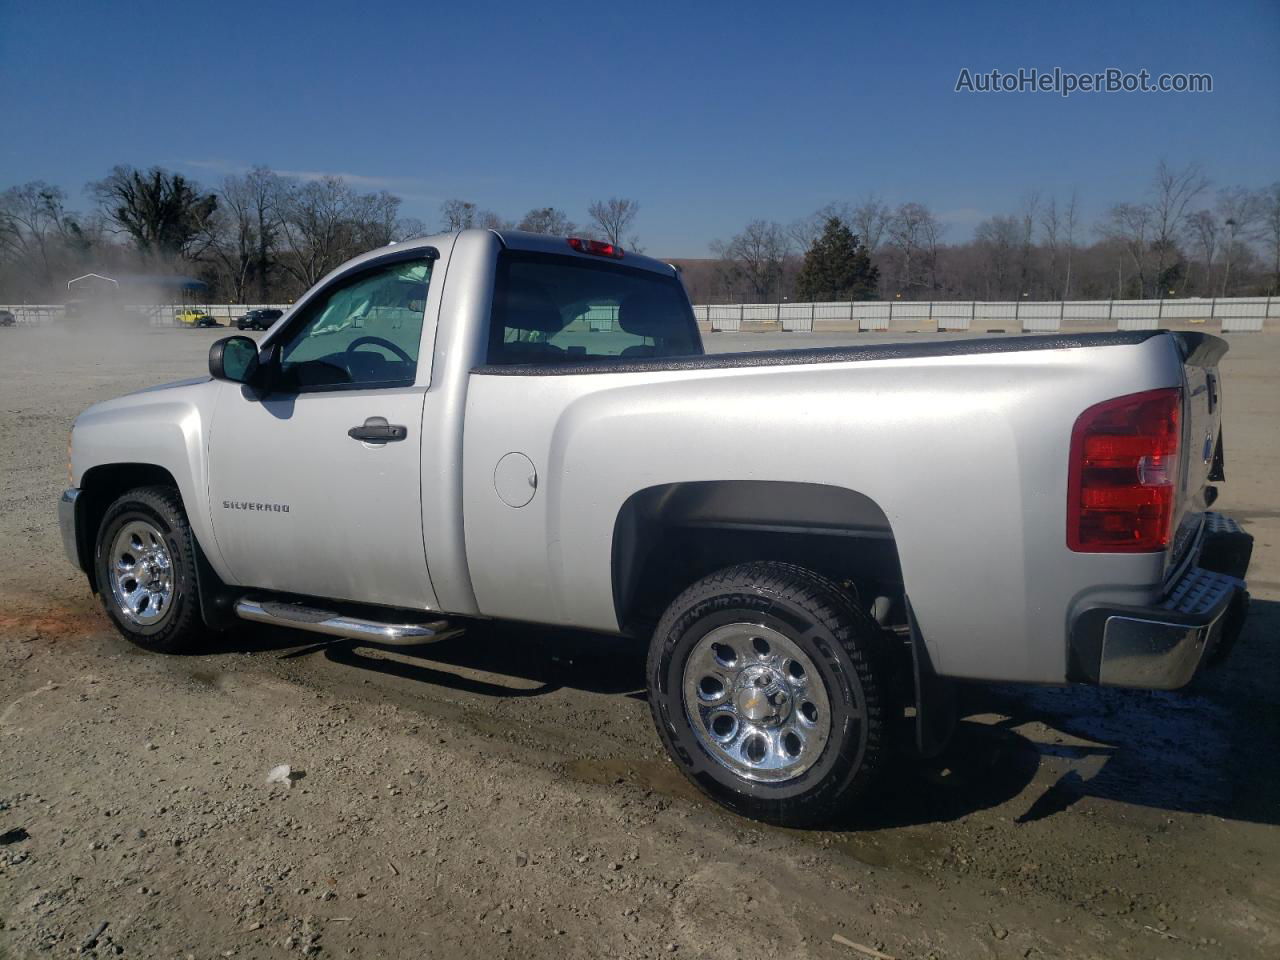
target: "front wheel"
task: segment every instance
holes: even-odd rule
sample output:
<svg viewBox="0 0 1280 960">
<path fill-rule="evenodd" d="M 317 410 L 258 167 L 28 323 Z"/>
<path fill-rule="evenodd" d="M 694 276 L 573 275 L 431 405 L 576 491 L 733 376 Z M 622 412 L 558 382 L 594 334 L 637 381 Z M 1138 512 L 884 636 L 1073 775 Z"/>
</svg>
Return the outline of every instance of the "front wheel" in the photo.
<svg viewBox="0 0 1280 960">
<path fill-rule="evenodd" d="M 663 615 L 651 643 L 648 661 L 649 701 L 658 732 L 675 763 L 695 785 L 716 801 L 744 816 L 788 826 L 805 826 L 827 821 L 849 806 L 878 775 L 884 751 L 883 691 L 886 685 L 879 629 L 838 586 L 803 568 L 781 563 L 757 562 L 732 567 L 702 579 L 679 596 Z"/>
<path fill-rule="evenodd" d="M 145 649 L 175 654 L 193 649 L 205 635 L 197 590 L 195 544 L 177 489 L 165 485 L 131 489 L 108 507 L 98 531 L 95 553 L 96 580 L 103 607 L 118 630 L 125 638 Z"/>
</svg>

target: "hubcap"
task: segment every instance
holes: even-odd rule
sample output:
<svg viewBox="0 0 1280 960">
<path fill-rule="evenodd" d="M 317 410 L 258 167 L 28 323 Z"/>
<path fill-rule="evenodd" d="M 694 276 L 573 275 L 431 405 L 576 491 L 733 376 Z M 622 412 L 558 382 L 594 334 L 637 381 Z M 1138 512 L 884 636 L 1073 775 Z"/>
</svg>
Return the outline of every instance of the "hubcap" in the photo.
<svg viewBox="0 0 1280 960">
<path fill-rule="evenodd" d="M 819 758 L 830 737 L 831 723 L 827 691 L 811 659 L 792 639 L 763 624 L 733 623 L 712 630 L 696 644 L 684 666 L 683 702 L 695 736 L 712 757 L 738 775 L 754 781 L 780 782 L 799 776 Z"/>
<path fill-rule="evenodd" d="M 109 580 L 113 596 L 123 616 L 132 623 L 142 626 L 153 625 L 165 617 L 171 605 L 173 589 L 173 574 L 170 554 L 162 533 L 148 522 L 135 520 L 123 526 L 112 541 L 109 557 Z"/>
</svg>

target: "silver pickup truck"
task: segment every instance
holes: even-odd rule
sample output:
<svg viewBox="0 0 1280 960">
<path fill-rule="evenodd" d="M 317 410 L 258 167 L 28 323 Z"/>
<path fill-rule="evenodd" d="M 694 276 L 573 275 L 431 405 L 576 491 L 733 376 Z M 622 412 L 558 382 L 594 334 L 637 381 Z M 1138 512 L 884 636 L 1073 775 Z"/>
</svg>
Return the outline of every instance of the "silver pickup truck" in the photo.
<svg viewBox="0 0 1280 960">
<path fill-rule="evenodd" d="M 676 269 L 594 240 L 471 230 L 384 247 L 341 266 L 312 289 L 257 342 L 235 335 L 212 345 L 208 375 L 92 406 L 75 421 L 60 516 L 65 546 L 123 635 L 146 649 L 176 653 L 243 619 L 376 643 L 420 644 L 455 634 L 477 618 L 506 618 L 627 636 L 648 644 L 647 689 L 658 733 L 677 765 L 707 794 L 742 814 L 787 825 L 823 821 L 867 789 L 895 745 L 930 751 L 946 740 L 955 679 L 1177 689 L 1230 644 L 1243 622 L 1251 538 L 1228 518 L 1208 511 L 1223 473 L 1218 337 L 1156 331 L 957 340 L 707 355 Z"/>
</svg>

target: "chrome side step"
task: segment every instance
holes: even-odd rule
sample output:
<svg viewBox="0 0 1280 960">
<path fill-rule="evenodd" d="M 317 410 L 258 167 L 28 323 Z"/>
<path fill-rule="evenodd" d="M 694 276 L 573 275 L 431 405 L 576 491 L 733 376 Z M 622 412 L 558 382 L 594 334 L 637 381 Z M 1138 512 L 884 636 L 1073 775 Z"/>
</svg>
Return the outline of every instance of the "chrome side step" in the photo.
<svg viewBox="0 0 1280 960">
<path fill-rule="evenodd" d="M 360 639 L 388 645 L 417 645 L 441 641 L 462 632 L 462 628 L 453 626 L 444 619 L 422 623 L 390 623 L 342 614 L 297 603 L 249 597 L 243 597 L 235 603 L 235 612 L 241 619 L 350 639 Z"/>
</svg>

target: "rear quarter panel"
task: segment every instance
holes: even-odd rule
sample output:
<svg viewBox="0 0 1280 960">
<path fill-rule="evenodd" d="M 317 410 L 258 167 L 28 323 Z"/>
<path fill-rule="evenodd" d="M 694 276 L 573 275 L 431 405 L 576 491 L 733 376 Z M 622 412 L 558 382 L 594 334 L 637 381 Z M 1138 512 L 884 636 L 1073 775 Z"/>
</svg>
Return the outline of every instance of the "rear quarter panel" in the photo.
<svg viewBox="0 0 1280 960">
<path fill-rule="evenodd" d="M 992 354 L 906 358 L 812 365 L 533 376 L 472 374 L 467 396 L 463 466 L 465 535 L 472 582 L 482 614 L 617 631 L 610 565 L 615 518 L 629 496 L 647 487 L 676 482 L 750 479 L 832 484 L 864 494 L 880 506 L 894 530 L 906 588 L 936 669 L 950 676 L 1059 683 L 1066 677 L 1066 623 L 1074 606 L 1089 601 L 1143 602 L 1159 587 L 1163 555 L 1074 555 L 1064 544 L 1067 460 L 1071 427 L 1082 409 L 1107 397 L 1181 383 L 1181 365 L 1168 336 L 1137 344 Z M 509 451 L 528 455 L 538 472 L 538 489 L 528 505 L 513 509 L 497 497 L 493 476 L 497 462 Z"/>
</svg>

